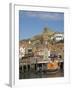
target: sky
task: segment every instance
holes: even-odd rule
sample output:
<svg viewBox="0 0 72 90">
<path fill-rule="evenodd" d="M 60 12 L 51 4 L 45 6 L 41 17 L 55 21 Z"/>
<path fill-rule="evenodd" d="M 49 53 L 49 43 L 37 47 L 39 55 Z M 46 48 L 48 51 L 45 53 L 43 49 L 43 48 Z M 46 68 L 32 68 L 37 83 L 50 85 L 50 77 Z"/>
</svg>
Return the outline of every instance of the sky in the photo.
<svg viewBox="0 0 72 90">
<path fill-rule="evenodd" d="M 33 36 L 38 34 L 42 32 L 45 26 L 46 27 L 51 28 L 53 31 L 58 32 L 63 32 L 64 30 L 64 13 L 58 12 L 46 12 L 42 11 L 44 12 L 40 11 L 28 11 L 20 10 L 19 13 L 19 39 L 21 40 L 31 38 Z"/>
</svg>

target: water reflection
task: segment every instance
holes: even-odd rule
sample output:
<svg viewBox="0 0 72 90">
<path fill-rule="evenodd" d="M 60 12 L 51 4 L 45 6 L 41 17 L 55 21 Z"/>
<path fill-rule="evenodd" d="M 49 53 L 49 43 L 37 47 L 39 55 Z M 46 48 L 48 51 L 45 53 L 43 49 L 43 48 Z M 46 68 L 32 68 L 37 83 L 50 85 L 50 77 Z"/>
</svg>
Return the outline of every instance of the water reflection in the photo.
<svg viewBox="0 0 72 90">
<path fill-rule="evenodd" d="M 37 78 L 47 78 L 60 77 L 64 77 L 64 71 L 63 70 L 59 70 L 55 72 L 52 73 L 50 72 L 45 71 L 47 72 L 41 72 L 43 71 L 39 72 L 34 71 L 24 72 L 20 72 L 19 75 L 19 79 L 24 79 Z"/>
</svg>

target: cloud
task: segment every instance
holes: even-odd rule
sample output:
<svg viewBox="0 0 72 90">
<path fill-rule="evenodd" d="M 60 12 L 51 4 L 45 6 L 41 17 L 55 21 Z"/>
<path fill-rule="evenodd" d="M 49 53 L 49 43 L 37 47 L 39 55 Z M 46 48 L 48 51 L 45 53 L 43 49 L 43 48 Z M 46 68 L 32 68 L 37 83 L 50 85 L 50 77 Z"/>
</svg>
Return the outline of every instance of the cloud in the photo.
<svg viewBox="0 0 72 90">
<path fill-rule="evenodd" d="M 64 18 L 64 14 L 63 13 L 55 12 L 41 12 L 35 11 L 37 12 L 33 11 L 29 11 L 25 12 L 25 16 L 26 15 L 30 17 L 35 17 L 46 20 L 46 19 L 53 20 L 63 20 Z"/>
</svg>

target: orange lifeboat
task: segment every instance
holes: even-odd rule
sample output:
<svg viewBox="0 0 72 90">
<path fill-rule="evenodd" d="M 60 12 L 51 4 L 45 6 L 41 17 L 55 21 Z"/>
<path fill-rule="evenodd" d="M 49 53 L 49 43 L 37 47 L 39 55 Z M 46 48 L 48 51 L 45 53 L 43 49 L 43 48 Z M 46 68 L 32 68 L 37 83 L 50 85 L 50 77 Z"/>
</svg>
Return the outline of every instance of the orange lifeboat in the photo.
<svg viewBox="0 0 72 90">
<path fill-rule="evenodd" d="M 58 61 L 52 61 L 47 64 L 47 69 L 49 70 L 53 70 L 51 71 L 58 69 L 59 68 L 58 63 Z"/>
</svg>

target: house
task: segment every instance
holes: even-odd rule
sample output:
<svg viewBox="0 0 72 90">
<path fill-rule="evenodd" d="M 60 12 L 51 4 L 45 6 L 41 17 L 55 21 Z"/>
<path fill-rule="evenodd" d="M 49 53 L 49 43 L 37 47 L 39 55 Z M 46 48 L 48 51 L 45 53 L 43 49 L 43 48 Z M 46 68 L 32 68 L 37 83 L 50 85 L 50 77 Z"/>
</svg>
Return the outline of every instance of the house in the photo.
<svg viewBox="0 0 72 90">
<path fill-rule="evenodd" d="M 24 57 L 25 53 L 25 48 L 21 47 L 19 49 L 19 58 L 22 59 L 20 58 Z"/>
<path fill-rule="evenodd" d="M 64 40 L 64 33 L 62 33 L 58 32 L 60 33 L 55 33 L 52 35 L 51 40 L 54 40 L 58 42 L 59 41 Z"/>
<path fill-rule="evenodd" d="M 40 57 L 42 57 L 43 60 L 50 60 L 49 56 L 50 58 L 50 50 L 49 50 L 46 48 L 42 48 L 40 49 L 35 52 L 35 56 Z"/>
</svg>

